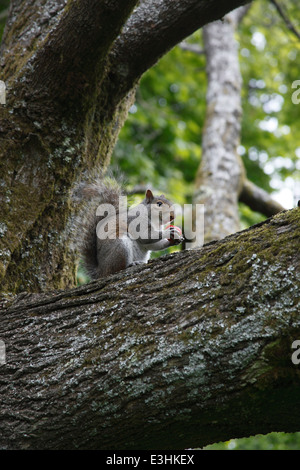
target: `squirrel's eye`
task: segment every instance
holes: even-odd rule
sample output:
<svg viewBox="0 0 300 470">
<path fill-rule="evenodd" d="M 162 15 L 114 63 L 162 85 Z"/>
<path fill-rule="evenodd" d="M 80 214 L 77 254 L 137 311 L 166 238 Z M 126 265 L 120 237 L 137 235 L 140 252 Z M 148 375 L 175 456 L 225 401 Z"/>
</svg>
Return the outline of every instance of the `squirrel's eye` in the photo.
<svg viewBox="0 0 300 470">
<path fill-rule="evenodd" d="M 163 204 L 161 201 L 158 201 L 157 204 L 159 207 Z"/>
</svg>

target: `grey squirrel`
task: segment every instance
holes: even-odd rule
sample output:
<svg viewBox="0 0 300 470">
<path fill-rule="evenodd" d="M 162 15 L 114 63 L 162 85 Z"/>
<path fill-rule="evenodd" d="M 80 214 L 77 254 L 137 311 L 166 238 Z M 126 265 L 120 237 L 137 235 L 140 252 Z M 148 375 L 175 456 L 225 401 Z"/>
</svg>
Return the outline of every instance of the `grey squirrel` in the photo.
<svg viewBox="0 0 300 470">
<path fill-rule="evenodd" d="M 92 183 L 81 186 L 81 195 L 87 201 L 84 214 L 80 221 L 81 241 L 80 245 L 83 267 L 91 279 L 97 279 L 118 272 L 131 266 L 147 262 L 150 256 L 151 251 L 163 250 L 171 246 L 180 244 L 184 239 L 179 228 L 172 225 L 164 229 L 162 227 L 173 222 L 175 215 L 173 203 L 163 195 L 155 196 L 149 188 L 144 199 L 138 206 L 128 208 L 120 206 L 120 198 L 124 197 L 123 191 L 117 181 L 110 178 L 101 178 Z"/>
</svg>

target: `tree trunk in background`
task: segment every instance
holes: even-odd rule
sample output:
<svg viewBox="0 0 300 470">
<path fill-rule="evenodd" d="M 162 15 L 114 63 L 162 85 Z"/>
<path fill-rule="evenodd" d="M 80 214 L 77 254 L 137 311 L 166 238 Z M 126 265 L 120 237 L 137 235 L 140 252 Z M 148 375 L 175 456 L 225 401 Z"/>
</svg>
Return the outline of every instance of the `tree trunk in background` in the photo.
<svg viewBox="0 0 300 470">
<path fill-rule="evenodd" d="M 232 9 L 243 3 L 243 0 L 233 0 L 226 2 L 199 0 L 172 1 L 164 0 L 124 0 L 120 2 L 113 0 L 88 0 L 54 1 L 34 0 L 23 2 L 12 0 L 1 47 L 1 78 L 7 85 L 7 105 L 0 105 L 0 172 L 1 176 L 0 235 L 0 283 L 3 291 L 44 291 L 48 289 L 70 287 L 75 283 L 74 254 L 71 242 L 74 211 L 69 192 L 85 173 L 86 178 L 95 168 L 106 168 L 119 131 L 134 97 L 134 90 L 141 75 L 175 44 L 209 21 L 219 18 Z"/>
<path fill-rule="evenodd" d="M 202 139 L 202 157 L 195 184 L 194 204 L 204 204 L 204 238 L 206 242 L 215 239 L 220 239 L 239 230 L 238 198 L 243 184 L 244 172 L 243 165 L 237 151 L 240 140 L 241 118 L 241 87 L 242 83 L 239 63 L 237 42 L 234 37 L 241 10 L 247 7 L 242 7 L 225 16 L 222 21 L 217 21 L 207 25 L 203 29 L 204 46 L 206 57 L 206 68 L 208 81 L 206 99 L 207 103 L 206 118 Z"/>
<path fill-rule="evenodd" d="M 250 5 L 246 5 L 237 9 L 225 16 L 223 20 L 212 23 L 203 28 L 204 47 L 207 61 L 206 67 L 208 83 L 206 120 L 203 132 L 202 145 L 202 156 L 195 182 L 194 204 L 204 204 L 204 241 L 206 242 L 224 237 L 239 230 L 239 216 L 238 201 L 244 202 L 253 210 L 260 212 L 268 217 L 281 211 L 285 208 L 272 199 L 268 193 L 251 182 L 247 180 L 244 165 L 237 151 L 240 142 L 241 120 L 241 92 L 242 80 L 239 65 L 238 47 L 235 39 L 235 35 L 238 25 L 248 10 Z"/>
<path fill-rule="evenodd" d="M 130 269 L 70 291 L 45 294 L 23 294 L 2 303 L 1 338 L 6 347 L 6 364 L 0 365 L 0 449 L 184 449 L 239 437 L 274 431 L 299 432 L 300 408 L 300 368 L 292 359 L 293 352 L 299 360 L 299 353 L 293 349 L 293 342 L 300 339 L 299 292 L 300 253 L 299 248 L 300 208 L 280 214 L 248 230 L 206 245 L 200 250 L 189 250 L 160 258 L 145 266 Z"/>
</svg>

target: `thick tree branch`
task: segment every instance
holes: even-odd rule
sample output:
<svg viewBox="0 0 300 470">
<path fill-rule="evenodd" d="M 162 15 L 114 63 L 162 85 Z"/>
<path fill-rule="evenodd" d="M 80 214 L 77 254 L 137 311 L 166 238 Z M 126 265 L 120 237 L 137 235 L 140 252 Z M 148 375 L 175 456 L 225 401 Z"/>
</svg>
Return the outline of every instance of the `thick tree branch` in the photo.
<svg viewBox="0 0 300 470">
<path fill-rule="evenodd" d="M 40 5 L 40 1 L 36 1 L 36 20 L 34 34 L 29 35 L 27 30 L 28 24 L 32 25 L 32 18 L 25 15 L 29 5 L 18 6 L 12 10 L 8 23 L 11 27 L 7 29 L 8 39 L 5 35 L 2 50 L 5 58 L 4 75 L 9 83 L 11 59 L 8 57 L 13 53 L 20 53 L 20 41 L 26 48 L 27 60 L 25 66 L 20 68 L 21 84 L 23 90 L 27 88 L 32 99 L 32 91 L 35 89 L 41 99 L 41 90 L 49 98 L 49 94 L 58 102 L 63 98 L 65 102 L 77 102 L 90 86 L 90 94 L 95 93 L 96 81 L 100 81 L 106 71 L 104 65 L 109 48 L 119 33 L 124 23 L 138 0 L 125 0 L 121 2 L 113 0 L 73 0 L 65 6 L 65 2 L 57 1 L 53 22 L 49 21 L 45 24 L 46 15 L 50 16 L 49 10 L 54 6 Z M 15 35 L 17 27 L 13 26 L 14 22 L 19 23 L 21 15 L 26 17 L 22 24 L 21 37 Z M 24 58 L 20 63 L 24 65 Z M 42 27 L 42 37 L 40 31 Z"/>
<path fill-rule="evenodd" d="M 277 202 L 265 191 L 257 186 L 253 183 L 247 179 L 244 180 L 242 191 L 239 196 L 239 200 L 249 206 L 252 210 L 257 211 L 269 217 L 285 209 L 282 205 Z"/>
<path fill-rule="evenodd" d="M 114 73 L 120 77 L 119 82 L 134 84 L 146 70 L 156 63 L 161 56 L 185 38 L 204 25 L 220 18 L 233 9 L 248 2 L 244 0 L 217 1 L 213 0 L 143 0 L 130 17 L 121 34 L 117 40 L 112 50 L 111 59 L 115 67 Z"/>
<path fill-rule="evenodd" d="M 236 25 L 241 22 L 244 17 L 248 11 L 251 5 L 251 3 L 248 4 L 233 11 L 231 15 L 231 21 L 233 21 Z M 205 52 L 204 48 L 202 48 L 197 44 L 191 43 L 185 42 L 187 41 L 183 41 L 178 44 L 178 45 L 182 50 L 186 50 L 187 51 L 192 52 L 198 55 L 202 55 L 206 53 Z"/>
<path fill-rule="evenodd" d="M 0 424 L 0 447 L 11 449 L 179 449 L 202 446 L 215 441 L 273 431 L 298 431 L 300 415 L 300 368 L 292 362 L 292 342 L 300 338 L 299 297 L 299 231 L 300 209 L 293 209 L 279 214 L 252 228 L 204 246 L 201 250 L 176 253 L 151 262 L 146 266 L 129 269 L 111 277 L 68 291 L 44 294 L 29 294 L 2 301 L 0 338 L 6 345 L 6 364 L 0 366 L 1 419 Z"/>
</svg>

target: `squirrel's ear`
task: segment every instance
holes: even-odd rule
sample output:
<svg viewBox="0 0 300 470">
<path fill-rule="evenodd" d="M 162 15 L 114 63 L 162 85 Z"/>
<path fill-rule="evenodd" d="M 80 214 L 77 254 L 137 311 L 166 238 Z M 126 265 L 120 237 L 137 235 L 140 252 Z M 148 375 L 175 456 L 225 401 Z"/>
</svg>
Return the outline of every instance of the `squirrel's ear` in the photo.
<svg viewBox="0 0 300 470">
<path fill-rule="evenodd" d="M 149 188 L 146 192 L 146 202 L 150 202 L 149 203 L 153 200 L 153 196 L 154 197 L 152 192 Z"/>
</svg>

